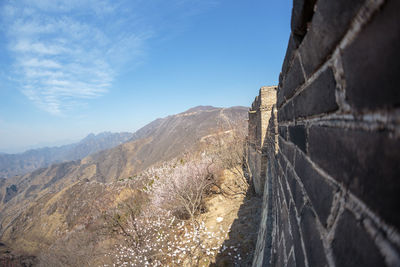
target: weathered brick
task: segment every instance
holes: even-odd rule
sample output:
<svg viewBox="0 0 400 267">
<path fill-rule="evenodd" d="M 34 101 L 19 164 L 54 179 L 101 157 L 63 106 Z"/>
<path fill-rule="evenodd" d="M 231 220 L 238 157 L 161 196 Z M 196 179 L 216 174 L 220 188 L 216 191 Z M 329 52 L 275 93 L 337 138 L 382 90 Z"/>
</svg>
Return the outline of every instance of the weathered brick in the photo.
<svg viewBox="0 0 400 267">
<path fill-rule="evenodd" d="M 285 173 L 287 164 L 286 160 L 284 159 L 280 151 L 279 153 L 278 151 L 277 158 L 283 171 L 283 173 Z"/>
<path fill-rule="evenodd" d="M 301 238 L 299 230 L 299 227 L 296 218 L 295 209 L 293 205 L 292 205 L 290 209 L 290 214 L 289 212 L 290 217 L 290 221 L 294 246 L 294 251 L 296 263 L 296 267 L 305 266 L 305 260 L 304 255 L 301 244 Z"/>
<path fill-rule="evenodd" d="M 296 267 L 296 263 L 294 258 L 294 254 L 291 254 L 288 259 L 286 267 Z"/>
<path fill-rule="evenodd" d="M 358 36 L 348 47 L 343 50 L 343 65 L 346 82 L 346 96 L 349 104 L 359 110 L 399 106 L 400 102 L 400 51 L 399 47 L 400 41 L 400 24 L 399 19 L 400 1 L 392 0 L 386 2 L 382 9 L 377 13 L 373 19 L 361 32 Z"/>
<path fill-rule="evenodd" d="M 279 83 L 277 89 L 277 97 L 276 106 L 279 108 L 282 104 L 284 101 L 284 99 L 282 91 L 283 76 L 282 71 L 279 75 Z"/>
<path fill-rule="evenodd" d="M 286 265 L 284 263 L 284 255 L 285 253 L 283 245 L 284 240 L 280 245 L 278 249 L 277 258 L 275 266 L 282 266 Z M 280 239 L 280 236 L 279 237 Z"/>
<path fill-rule="evenodd" d="M 287 121 L 289 121 L 293 119 L 294 117 L 293 108 L 293 104 L 294 103 L 290 102 L 288 103 L 279 109 L 278 114 L 278 119 L 277 117 L 278 122 Z"/>
<path fill-rule="evenodd" d="M 278 131 L 279 131 L 279 135 L 284 139 L 287 140 L 287 127 L 285 126 L 279 126 Z"/>
<path fill-rule="evenodd" d="M 351 213 L 347 210 L 342 214 L 335 232 L 335 236 L 332 245 L 336 266 L 366 266 L 364 267 L 373 266 L 386 266 L 384 261 L 373 241 L 365 230 Z"/>
<path fill-rule="evenodd" d="M 279 205 L 283 208 L 284 207 L 285 199 L 283 192 L 281 188 L 281 181 L 279 178 L 279 181 L 278 181 L 276 190 L 279 191 L 279 198 L 281 205 Z M 279 211 L 282 212 L 282 209 Z"/>
<path fill-rule="evenodd" d="M 331 185 L 320 175 L 306 159 L 302 153 L 296 153 L 295 171 L 302 181 L 308 196 L 318 216 L 321 223 L 325 225 L 328 217 L 330 213 L 333 197 L 334 191 L 338 189 Z"/>
<path fill-rule="evenodd" d="M 285 199 L 282 191 L 281 190 L 280 185 L 278 182 L 277 185 L 276 189 L 278 194 L 277 193 L 279 200 L 281 209 L 280 207 L 280 210 L 278 212 L 282 213 L 282 210 L 284 206 L 284 201 Z"/>
<path fill-rule="evenodd" d="M 301 226 L 305 248 L 307 256 L 309 266 L 327 266 L 327 262 L 320 234 L 317 228 L 315 215 L 310 208 L 306 206 L 303 210 L 301 216 Z"/>
<path fill-rule="evenodd" d="M 277 107 L 280 108 L 284 101 L 283 93 L 282 90 L 281 83 L 280 83 L 277 90 Z"/>
<path fill-rule="evenodd" d="M 281 178 L 281 182 L 283 189 L 287 205 L 289 206 L 287 207 L 290 207 L 290 203 L 291 199 L 289 192 L 290 189 L 288 188 L 286 176 L 282 176 Z"/>
<path fill-rule="evenodd" d="M 288 169 L 287 172 L 287 177 L 288 183 L 290 187 L 294 203 L 298 211 L 300 211 L 304 205 L 304 194 L 302 189 L 300 185 L 296 179 L 294 173 L 292 169 Z"/>
<path fill-rule="evenodd" d="M 306 144 L 307 138 L 306 129 L 304 125 L 298 125 L 294 126 L 289 126 L 289 139 L 299 148 L 303 151 L 306 152 Z"/>
<path fill-rule="evenodd" d="M 312 83 L 299 94 L 295 97 L 293 101 L 294 109 L 294 114 L 295 118 L 304 117 L 325 113 L 331 112 L 337 110 L 338 108 L 335 95 L 336 83 L 333 72 L 331 68 L 328 68 L 320 74 Z"/>
<path fill-rule="evenodd" d="M 273 253 L 271 255 L 271 260 L 270 258 L 271 266 L 277 266 L 277 260 L 278 248 L 274 248 L 273 251 Z M 268 261 L 267 259 L 269 258 L 265 258 L 262 260 L 267 261 Z"/>
<path fill-rule="evenodd" d="M 293 65 L 289 68 L 288 72 L 284 77 L 282 89 L 283 96 L 287 99 L 289 99 L 294 93 L 296 89 L 304 83 L 304 77 L 302 69 L 300 64 L 299 57 L 295 57 L 292 64 Z"/>
<path fill-rule="evenodd" d="M 279 211 L 280 207 L 281 207 L 278 192 L 276 186 L 273 189 L 274 194 L 273 198 L 274 196 L 275 205 L 276 209 L 274 211 L 276 218 L 276 223 L 277 231 L 278 233 L 281 225 L 281 223 L 280 225 L 281 219 L 281 215 Z"/>
<path fill-rule="evenodd" d="M 286 205 L 282 205 L 280 209 L 281 217 L 281 222 L 282 230 L 285 236 L 285 239 L 282 241 L 285 242 L 286 252 L 286 254 L 288 254 L 290 249 L 290 247 L 289 243 L 291 239 L 290 233 L 290 229 L 288 214 L 288 210 Z"/>
<path fill-rule="evenodd" d="M 294 157 L 295 153 L 294 146 L 289 143 L 285 143 L 280 137 L 278 141 L 279 145 L 279 148 L 282 153 L 288 159 L 289 163 L 290 161 L 293 165 L 294 161 Z"/>
<path fill-rule="evenodd" d="M 300 36 L 304 36 L 306 34 L 307 30 L 307 23 L 311 21 L 314 11 L 313 11 L 316 0 L 296 0 L 298 1 L 293 1 L 293 5 L 291 21 L 291 29 L 293 33 Z"/>
<path fill-rule="evenodd" d="M 291 34 L 289 38 L 288 44 L 285 56 L 283 63 L 281 72 L 283 77 L 286 76 L 288 70 L 291 62 L 292 62 L 293 55 L 295 51 L 299 46 L 300 45 L 300 41 L 298 37 Z"/>
<path fill-rule="evenodd" d="M 390 223 L 398 227 L 400 226 L 400 212 L 392 212 L 398 209 L 398 203 L 400 203 L 400 184 L 398 181 L 400 170 L 400 140 L 392 138 L 387 132 L 368 132 L 366 131 L 314 126 L 309 129 L 309 153 L 312 160 L 338 181 L 342 183 L 346 186 L 356 195 L 369 205 L 373 210 L 379 214 Z"/>
<path fill-rule="evenodd" d="M 317 8 L 315 13 L 313 16 L 311 26 L 302 43 L 299 49 L 301 55 L 303 66 L 307 76 L 308 77 L 317 70 L 332 52 L 347 30 L 352 20 L 365 0 L 334 0 L 319 0 L 317 3 Z"/>
<path fill-rule="evenodd" d="M 277 176 L 280 177 L 284 176 L 286 171 L 286 166 L 285 164 L 285 169 L 282 168 L 284 167 L 280 168 L 278 166 L 277 171 Z M 281 157 L 280 157 L 281 159 L 283 158 Z"/>
</svg>

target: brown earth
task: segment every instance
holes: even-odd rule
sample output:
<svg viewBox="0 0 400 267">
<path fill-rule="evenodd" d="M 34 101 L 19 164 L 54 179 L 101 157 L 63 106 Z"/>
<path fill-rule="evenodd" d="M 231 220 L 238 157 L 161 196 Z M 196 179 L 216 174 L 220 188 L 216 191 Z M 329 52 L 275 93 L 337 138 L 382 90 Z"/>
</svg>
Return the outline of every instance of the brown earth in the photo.
<svg viewBox="0 0 400 267">
<path fill-rule="evenodd" d="M 95 211 L 91 208 L 94 201 L 105 197 L 111 199 L 117 197 L 118 193 L 129 183 L 119 181 L 131 178 L 137 173 L 152 165 L 175 157 L 199 144 L 203 137 L 211 134 L 220 129 L 222 123 L 228 119 L 237 120 L 244 120 L 247 115 L 247 108 L 237 107 L 224 109 L 208 107 L 201 107 L 192 110 L 162 119 L 156 120 L 135 133 L 141 139 L 125 143 L 115 148 L 97 153 L 82 160 L 53 165 L 47 168 L 37 170 L 27 175 L 14 177 L 6 180 L 0 180 L 0 236 L 0 242 L 6 244 L 15 255 L 36 255 L 53 244 L 57 240 L 61 240 L 72 233 L 82 231 L 90 221 L 97 216 Z M 233 208 L 227 208 L 225 216 L 223 210 L 213 210 L 221 200 L 210 200 L 210 211 L 215 212 L 216 216 L 224 216 L 224 223 L 235 218 L 230 216 L 236 212 L 232 206 L 239 207 L 242 200 L 238 198 L 233 198 L 225 203 Z M 209 223 L 214 219 L 210 216 Z"/>
<path fill-rule="evenodd" d="M 206 228 L 209 233 L 206 243 L 208 248 L 218 248 L 217 254 L 203 258 L 200 262 L 199 266 L 251 266 L 260 217 L 260 206 L 261 200 L 253 193 L 251 188 L 241 194 L 234 194 L 228 187 L 237 192 L 241 190 L 235 184 L 237 178 L 232 172 L 225 170 L 222 181 L 221 188 L 228 194 L 216 194 L 207 199 L 206 206 L 208 211 L 200 216 L 198 220 L 204 222 Z"/>
</svg>

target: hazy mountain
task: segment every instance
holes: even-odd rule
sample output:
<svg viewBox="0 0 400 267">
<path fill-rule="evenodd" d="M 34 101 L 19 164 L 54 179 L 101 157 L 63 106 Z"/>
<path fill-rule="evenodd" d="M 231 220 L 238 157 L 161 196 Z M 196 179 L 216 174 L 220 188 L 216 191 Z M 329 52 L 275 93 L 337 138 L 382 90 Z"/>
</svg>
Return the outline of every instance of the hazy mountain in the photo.
<svg viewBox="0 0 400 267">
<path fill-rule="evenodd" d="M 103 198 L 110 198 L 123 191 L 125 185 L 117 181 L 132 176 L 154 164 L 168 160 L 178 156 L 184 152 L 198 147 L 203 141 L 205 136 L 209 136 L 217 133 L 236 122 L 244 122 L 247 118 L 248 108 L 242 107 L 223 108 L 205 107 L 196 107 L 185 112 L 153 121 L 133 134 L 129 141 L 113 148 L 96 153 L 80 160 L 51 165 L 50 167 L 40 169 L 28 174 L 7 179 L 0 179 L 0 241 L 15 249 L 34 254 L 44 247 L 51 245 L 57 238 L 74 229 L 81 229 L 93 215 L 90 206 L 93 202 Z M 89 143 L 93 136 L 84 139 Z"/>
<path fill-rule="evenodd" d="M 89 155 L 102 150 L 114 147 L 127 141 L 132 138 L 132 133 L 118 133 L 105 132 L 98 134 L 90 134 L 79 142 L 67 145 L 56 147 L 48 147 L 29 150 L 23 153 L 17 154 L 0 154 L 0 177 L 7 178 L 17 175 L 22 175 L 36 169 L 49 166 L 50 164 L 68 161 L 81 159 Z"/>
</svg>

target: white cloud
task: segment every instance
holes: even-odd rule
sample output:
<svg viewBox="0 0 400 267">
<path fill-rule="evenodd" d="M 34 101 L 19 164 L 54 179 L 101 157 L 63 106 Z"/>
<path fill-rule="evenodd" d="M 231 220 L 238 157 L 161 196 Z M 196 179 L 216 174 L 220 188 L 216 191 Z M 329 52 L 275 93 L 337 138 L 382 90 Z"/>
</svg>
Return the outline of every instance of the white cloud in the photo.
<svg viewBox="0 0 400 267">
<path fill-rule="evenodd" d="M 30 68 L 49 69 L 60 69 L 62 66 L 58 63 L 55 61 L 47 59 L 29 58 L 25 58 L 25 61 L 24 59 L 20 60 L 19 65 L 25 68 Z"/>
<path fill-rule="evenodd" d="M 10 49 L 18 53 L 33 53 L 47 55 L 56 55 L 64 52 L 68 52 L 61 46 L 56 44 L 52 44 L 39 42 L 32 42 L 31 40 L 27 39 L 21 39 L 17 41 L 17 42 L 14 46 L 10 47 Z"/>
<path fill-rule="evenodd" d="M 103 96 L 112 89 L 112 85 L 117 75 L 126 69 L 130 69 L 140 63 L 146 52 L 147 45 L 150 38 L 167 39 L 174 35 L 174 27 L 178 33 L 184 27 L 187 18 L 204 10 L 215 4 L 215 0 L 153 0 L 149 1 L 133 0 L 24 0 L 16 1 L 6 0 L 0 7 L 0 29 L 5 29 L 7 46 L 14 61 L 11 72 L 13 80 L 21 81 L 20 90 L 29 99 L 42 109 L 54 114 L 63 114 L 66 110 L 84 106 L 87 100 Z"/>
<path fill-rule="evenodd" d="M 110 90 L 114 79 L 118 72 L 122 62 L 138 58 L 144 53 L 146 40 L 151 37 L 148 33 L 139 29 L 132 29 L 128 23 L 121 23 L 117 8 L 112 1 L 88 0 L 71 0 L 67 1 L 53 0 L 41 0 L 29 1 L 11 1 L 3 7 L 1 13 L 3 17 L 2 22 L 6 27 L 6 33 L 9 49 L 15 59 L 13 68 L 21 83 L 21 92 L 29 99 L 42 109 L 52 114 L 62 114 L 66 110 L 84 104 L 85 99 L 93 99 L 104 95 Z M 124 21 L 131 22 L 131 18 Z"/>
</svg>

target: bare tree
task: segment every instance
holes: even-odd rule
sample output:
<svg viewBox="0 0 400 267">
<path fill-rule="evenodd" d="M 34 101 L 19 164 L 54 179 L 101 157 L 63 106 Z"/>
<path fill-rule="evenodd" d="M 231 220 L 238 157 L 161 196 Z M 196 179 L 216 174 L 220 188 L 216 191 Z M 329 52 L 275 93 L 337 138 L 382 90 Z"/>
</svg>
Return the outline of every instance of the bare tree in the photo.
<svg viewBox="0 0 400 267">
<path fill-rule="evenodd" d="M 130 246 L 138 247 L 142 244 L 143 240 L 143 232 L 141 231 L 140 222 L 144 207 L 149 201 L 147 194 L 139 190 L 134 190 L 130 189 L 130 196 L 119 203 L 114 207 L 102 211 L 102 217 L 104 221 L 104 225 L 110 234 L 114 234 L 122 236 L 128 242 Z"/>
<path fill-rule="evenodd" d="M 246 154 L 246 138 L 247 130 L 245 121 L 234 122 L 229 120 L 225 125 L 221 125 L 216 134 L 209 136 L 205 142 L 207 148 L 210 152 L 215 163 L 232 174 L 235 178 L 235 188 L 229 186 L 225 186 L 229 191 L 221 189 L 223 193 L 230 195 L 231 194 L 242 194 L 246 195 L 250 186 L 251 186 L 248 173 L 247 173 L 250 169 L 248 165 Z"/>
<path fill-rule="evenodd" d="M 213 159 L 204 153 L 201 155 L 186 154 L 184 158 L 165 166 L 161 176 L 156 175 L 158 178 L 154 184 L 153 202 L 155 205 L 162 206 L 171 211 L 179 217 L 186 217 L 192 219 L 200 210 L 203 204 L 203 200 L 206 192 L 215 182 L 215 178 L 216 166 L 212 160 Z"/>
</svg>

